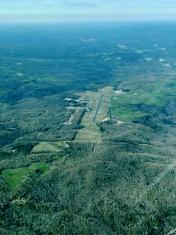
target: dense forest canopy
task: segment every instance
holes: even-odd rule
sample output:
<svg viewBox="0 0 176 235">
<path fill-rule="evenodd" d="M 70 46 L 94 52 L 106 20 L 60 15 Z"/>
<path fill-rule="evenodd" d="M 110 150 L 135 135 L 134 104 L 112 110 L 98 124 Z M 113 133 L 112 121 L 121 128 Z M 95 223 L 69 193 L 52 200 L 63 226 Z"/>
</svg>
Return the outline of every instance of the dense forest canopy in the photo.
<svg viewBox="0 0 176 235">
<path fill-rule="evenodd" d="M 87 24 L 29 25 L 1 25 L 0 34 L 0 189 L 0 234 L 45 235 L 81 235 L 129 235 L 134 234 L 156 235 L 175 234 L 176 222 L 176 160 L 175 156 L 176 120 L 176 25 L 172 23 L 104 23 Z"/>
</svg>

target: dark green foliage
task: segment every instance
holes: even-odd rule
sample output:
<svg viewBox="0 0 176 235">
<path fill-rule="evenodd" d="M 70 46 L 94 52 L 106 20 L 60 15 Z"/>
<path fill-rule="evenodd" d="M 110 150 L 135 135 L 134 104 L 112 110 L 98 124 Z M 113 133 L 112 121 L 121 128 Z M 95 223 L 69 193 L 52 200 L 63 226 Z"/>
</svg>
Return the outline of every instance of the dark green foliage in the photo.
<svg viewBox="0 0 176 235">
<path fill-rule="evenodd" d="M 176 186 L 175 163 L 176 116 L 175 47 L 175 26 L 170 24 L 134 25 L 121 25 L 110 24 L 103 26 L 49 26 L 3 27 L 1 31 L 2 36 L 1 43 L 0 103 L 0 234 L 5 235 L 144 235 L 166 235 L 176 227 Z M 97 143 L 93 138 L 91 143 L 82 140 L 77 142 L 76 136 L 79 129 L 83 129 L 81 121 L 87 111 L 86 105 L 78 102 L 80 92 L 90 91 L 96 91 L 106 86 L 113 86 L 115 90 L 122 90 L 125 94 L 112 99 L 113 108 L 109 103 L 109 121 L 95 124 L 100 129 L 101 141 Z M 32 152 L 39 143 L 48 144 L 58 151 L 46 151 Z M 127 45 L 128 49 L 119 48 L 118 44 Z M 167 62 L 160 62 L 159 58 L 165 58 Z M 62 143 L 62 147 L 58 148 L 58 140 Z M 152 62 L 146 61 L 151 56 Z M 97 40 L 83 40 L 94 38 Z"/>
</svg>

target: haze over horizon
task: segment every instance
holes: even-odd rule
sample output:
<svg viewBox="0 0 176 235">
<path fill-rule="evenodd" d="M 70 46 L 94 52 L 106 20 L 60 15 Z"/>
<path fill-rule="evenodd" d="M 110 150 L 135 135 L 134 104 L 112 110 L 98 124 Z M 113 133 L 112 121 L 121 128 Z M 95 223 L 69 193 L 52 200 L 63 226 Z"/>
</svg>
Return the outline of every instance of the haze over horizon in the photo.
<svg viewBox="0 0 176 235">
<path fill-rule="evenodd" d="M 110 2 L 106 0 L 40 0 L 36 1 L 32 0 L 16 0 L 15 2 L 12 0 L 1 0 L 0 5 L 0 22 L 51 22 L 76 21 L 129 21 L 133 20 L 146 21 L 172 20 L 176 20 L 176 7 L 175 0 L 167 0 L 169 1 L 161 0 L 156 1 L 152 0 L 143 0 L 141 3 L 141 0 L 111 0 Z"/>
</svg>

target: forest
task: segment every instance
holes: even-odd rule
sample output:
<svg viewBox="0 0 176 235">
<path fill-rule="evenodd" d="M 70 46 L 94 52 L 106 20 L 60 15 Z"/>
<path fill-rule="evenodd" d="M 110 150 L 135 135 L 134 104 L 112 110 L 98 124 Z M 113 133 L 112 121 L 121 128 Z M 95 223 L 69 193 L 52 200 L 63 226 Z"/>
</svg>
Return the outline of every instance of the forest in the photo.
<svg viewBox="0 0 176 235">
<path fill-rule="evenodd" d="M 0 74 L 1 81 L 0 86 L 0 234 L 5 235 L 95 235 L 158 235 L 175 234 L 176 222 L 176 160 L 175 156 L 176 122 L 176 58 L 175 35 L 175 26 L 171 24 L 117 25 L 112 23 L 104 27 L 100 25 L 81 27 L 47 27 L 28 26 L 28 28 L 7 26 L 1 29 L 0 50 L 1 69 Z"/>
</svg>

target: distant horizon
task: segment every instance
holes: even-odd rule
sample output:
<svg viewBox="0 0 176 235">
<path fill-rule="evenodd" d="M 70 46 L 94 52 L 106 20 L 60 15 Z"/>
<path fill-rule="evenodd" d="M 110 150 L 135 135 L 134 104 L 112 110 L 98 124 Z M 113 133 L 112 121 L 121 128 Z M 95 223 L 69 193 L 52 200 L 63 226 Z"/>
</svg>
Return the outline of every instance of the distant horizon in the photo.
<svg viewBox="0 0 176 235">
<path fill-rule="evenodd" d="M 128 24 L 134 24 L 132 23 L 140 24 L 144 23 L 148 24 L 157 23 L 176 23 L 176 19 L 172 19 L 162 20 L 164 19 L 156 20 L 146 20 L 134 19 L 132 20 L 84 20 L 80 21 L 76 20 L 72 21 L 67 20 L 59 21 L 22 21 L 0 21 L 0 25 L 26 25 L 49 25 L 66 24 L 94 24 L 92 23 L 100 24 L 107 23 L 107 24 L 111 23 Z"/>
<path fill-rule="evenodd" d="M 12 23 L 17 22 L 27 23 L 56 22 L 89 22 L 98 21 L 102 22 L 117 21 L 117 22 L 128 21 L 176 21 L 176 7 L 175 0 L 157 0 L 158 1 L 150 0 L 143 0 L 141 3 L 141 0 L 111 0 L 109 3 L 105 0 L 40 0 L 36 1 L 32 0 L 28 0 L 24 1 L 20 0 L 12 1 L 14 0 L 0 0 L 0 19 L 1 23 L 8 22 Z"/>
</svg>

